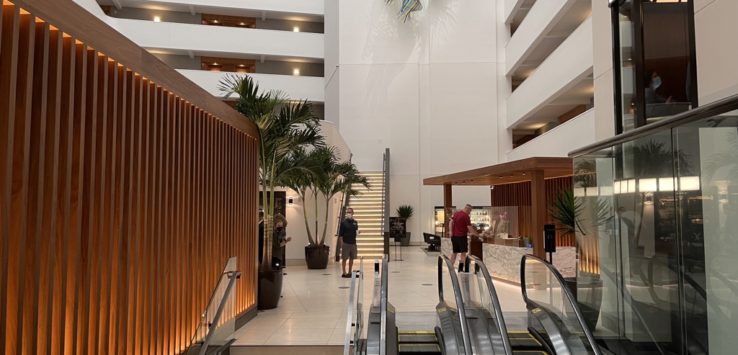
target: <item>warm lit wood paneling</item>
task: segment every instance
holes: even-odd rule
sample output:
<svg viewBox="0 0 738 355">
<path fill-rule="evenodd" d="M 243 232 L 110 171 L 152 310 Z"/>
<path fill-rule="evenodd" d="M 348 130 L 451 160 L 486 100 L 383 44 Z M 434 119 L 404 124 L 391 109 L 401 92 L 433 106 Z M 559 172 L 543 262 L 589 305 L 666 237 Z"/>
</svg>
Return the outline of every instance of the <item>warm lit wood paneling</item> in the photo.
<svg viewBox="0 0 738 355">
<path fill-rule="evenodd" d="M 226 319 L 233 319 L 255 308 L 256 248 L 257 144 L 253 126 L 228 107 L 188 84 L 172 89 L 165 85 L 182 81 L 175 71 L 140 69 L 152 59 L 101 24 L 67 0 L 49 2 L 33 1 L 3 2 L 0 23 L 0 221 L 0 354 L 173 354 L 186 348 L 227 258 L 237 256 L 242 277 L 237 284 L 235 307 L 227 309 Z M 74 24 L 55 22 L 43 15 L 53 12 L 61 2 L 73 20 L 97 23 L 100 43 L 93 36 L 79 38 Z M 118 41 L 120 58 L 99 48 L 114 45 Z"/>
<path fill-rule="evenodd" d="M 531 182 L 523 182 L 512 184 L 497 185 L 491 191 L 491 196 L 492 206 L 504 207 L 505 206 L 518 206 L 525 208 L 518 208 L 519 233 L 524 236 L 531 235 L 530 225 L 531 217 Z M 559 177 L 561 178 L 545 179 L 545 200 L 546 206 L 550 206 L 563 189 L 572 189 L 572 177 Z M 557 231 L 557 246 L 576 246 L 575 235 L 563 235 L 562 231 Z M 556 223 L 548 212 L 546 218 L 546 223 Z"/>
</svg>

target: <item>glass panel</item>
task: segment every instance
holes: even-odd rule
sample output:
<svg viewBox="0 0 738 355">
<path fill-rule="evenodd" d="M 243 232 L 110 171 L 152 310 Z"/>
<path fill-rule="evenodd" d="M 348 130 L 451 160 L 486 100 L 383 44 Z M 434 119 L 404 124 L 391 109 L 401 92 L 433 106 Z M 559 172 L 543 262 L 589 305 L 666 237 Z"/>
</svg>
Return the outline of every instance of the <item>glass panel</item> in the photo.
<svg viewBox="0 0 738 355">
<path fill-rule="evenodd" d="M 673 115 L 690 109 L 692 100 L 690 99 L 693 82 L 691 66 L 689 1 L 663 1 L 644 1 L 642 5 L 643 43 L 643 51 L 644 67 L 642 73 L 644 77 L 644 92 L 646 108 L 645 113 L 649 123 L 664 117 Z"/>
<path fill-rule="evenodd" d="M 645 351 L 670 351 L 679 353 L 680 331 L 680 322 L 678 282 L 678 252 L 676 218 L 676 204 L 674 192 L 671 134 L 667 131 L 632 141 L 616 147 L 615 181 L 616 191 L 614 195 L 615 225 L 620 234 L 623 309 L 621 317 L 622 324 L 621 336 Z"/>
<path fill-rule="evenodd" d="M 738 111 L 722 116 L 703 120 L 673 130 L 675 146 L 682 158 L 677 165 L 678 187 L 677 195 L 680 203 L 681 251 L 683 255 L 683 301 L 686 332 L 685 347 L 691 351 L 720 354 L 733 353 L 738 346 L 738 337 L 734 336 L 738 317 L 738 241 L 735 237 L 738 223 Z"/>
<path fill-rule="evenodd" d="M 574 160 L 574 184 L 575 200 L 580 207 L 577 219 L 578 226 L 576 230 L 577 244 L 577 274 L 576 291 L 577 301 L 586 323 L 595 336 L 599 338 L 611 338 L 619 334 L 618 259 L 617 237 L 615 233 L 613 200 L 616 186 L 619 194 L 620 184 L 614 185 L 614 170 L 613 149 L 609 148 Z"/>
<path fill-rule="evenodd" d="M 635 70 L 634 59 L 634 25 L 632 15 L 632 11 L 633 5 L 632 0 L 628 0 L 619 5 L 619 27 L 620 43 L 621 85 L 622 122 L 624 131 L 632 130 L 635 126 L 635 110 L 636 106 L 634 93 L 636 92 Z"/>
<path fill-rule="evenodd" d="M 534 311 L 535 318 L 541 322 L 542 328 L 548 336 L 555 347 L 558 342 L 557 336 L 561 337 L 571 351 L 576 354 L 593 353 L 581 324 L 574 308 L 575 306 L 574 300 L 567 297 L 564 282 L 552 270 L 545 261 L 528 257 L 526 261 L 524 272 L 525 276 L 524 285 L 528 299 L 533 302 L 546 313 L 545 317 Z M 546 315 L 553 321 L 549 324 L 544 320 Z"/>
</svg>

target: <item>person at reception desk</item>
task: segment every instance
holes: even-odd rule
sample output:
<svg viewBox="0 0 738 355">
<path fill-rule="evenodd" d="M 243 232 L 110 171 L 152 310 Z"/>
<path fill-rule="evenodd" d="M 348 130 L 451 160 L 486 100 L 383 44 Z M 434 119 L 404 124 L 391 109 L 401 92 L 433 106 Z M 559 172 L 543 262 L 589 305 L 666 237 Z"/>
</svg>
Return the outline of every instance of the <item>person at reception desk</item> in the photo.
<svg viewBox="0 0 738 355">
<path fill-rule="evenodd" d="M 457 255 L 461 255 L 459 262 L 459 272 L 468 271 L 468 263 L 466 263 L 466 256 L 468 252 L 468 242 L 467 235 L 471 234 L 474 236 L 479 237 L 477 230 L 472 225 L 470 218 L 470 214 L 472 210 L 472 205 L 466 204 L 464 208 L 454 213 L 450 221 L 449 229 L 451 232 L 451 237 L 453 252 L 451 259 L 452 264 L 456 262 Z"/>
</svg>

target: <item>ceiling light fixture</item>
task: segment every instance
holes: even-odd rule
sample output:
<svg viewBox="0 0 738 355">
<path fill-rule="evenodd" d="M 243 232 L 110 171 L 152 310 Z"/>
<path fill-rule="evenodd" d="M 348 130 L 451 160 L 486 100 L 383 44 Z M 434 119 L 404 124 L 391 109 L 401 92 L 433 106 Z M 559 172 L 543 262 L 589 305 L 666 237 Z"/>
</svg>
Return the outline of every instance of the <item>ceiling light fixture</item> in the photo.
<svg viewBox="0 0 738 355">
<path fill-rule="evenodd" d="M 218 24 L 219 22 L 217 19 L 212 21 L 214 24 Z"/>
<path fill-rule="evenodd" d="M 298 26 L 294 26 L 296 27 L 293 27 L 293 32 L 300 32 L 300 28 Z"/>
<path fill-rule="evenodd" d="M 156 22 L 161 22 L 161 17 L 159 16 L 154 16 L 153 21 Z"/>
<path fill-rule="evenodd" d="M 293 68 L 293 75 L 298 76 L 300 75 L 300 70 L 299 68 L 295 68 L 294 70 Z"/>
<path fill-rule="evenodd" d="M 217 66 L 220 65 L 216 62 L 213 62 L 212 64 L 213 66 Z"/>
<path fill-rule="evenodd" d="M 240 22 L 239 25 L 241 26 L 245 26 L 245 23 L 244 22 Z"/>
</svg>

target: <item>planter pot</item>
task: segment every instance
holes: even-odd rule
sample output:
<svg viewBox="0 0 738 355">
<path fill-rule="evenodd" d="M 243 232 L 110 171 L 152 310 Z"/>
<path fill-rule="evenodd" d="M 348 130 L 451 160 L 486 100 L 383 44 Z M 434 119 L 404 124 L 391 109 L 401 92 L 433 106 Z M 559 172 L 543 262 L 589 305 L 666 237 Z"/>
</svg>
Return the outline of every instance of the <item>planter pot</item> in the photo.
<svg viewBox="0 0 738 355">
<path fill-rule="evenodd" d="M 327 267 L 330 247 L 326 245 L 309 245 L 305 247 L 305 256 L 306 262 L 308 269 L 326 269 Z"/>
<path fill-rule="evenodd" d="M 410 244 L 411 236 L 411 232 L 406 232 L 404 237 L 400 239 L 401 246 L 409 246 Z"/>
<path fill-rule="evenodd" d="M 281 267 L 277 269 L 271 268 L 268 270 L 261 270 L 260 268 L 259 275 L 258 304 L 258 309 L 263 310 L 276 308 L 280 300 L 283 282 L 283 275 Z"/>
</svg>

